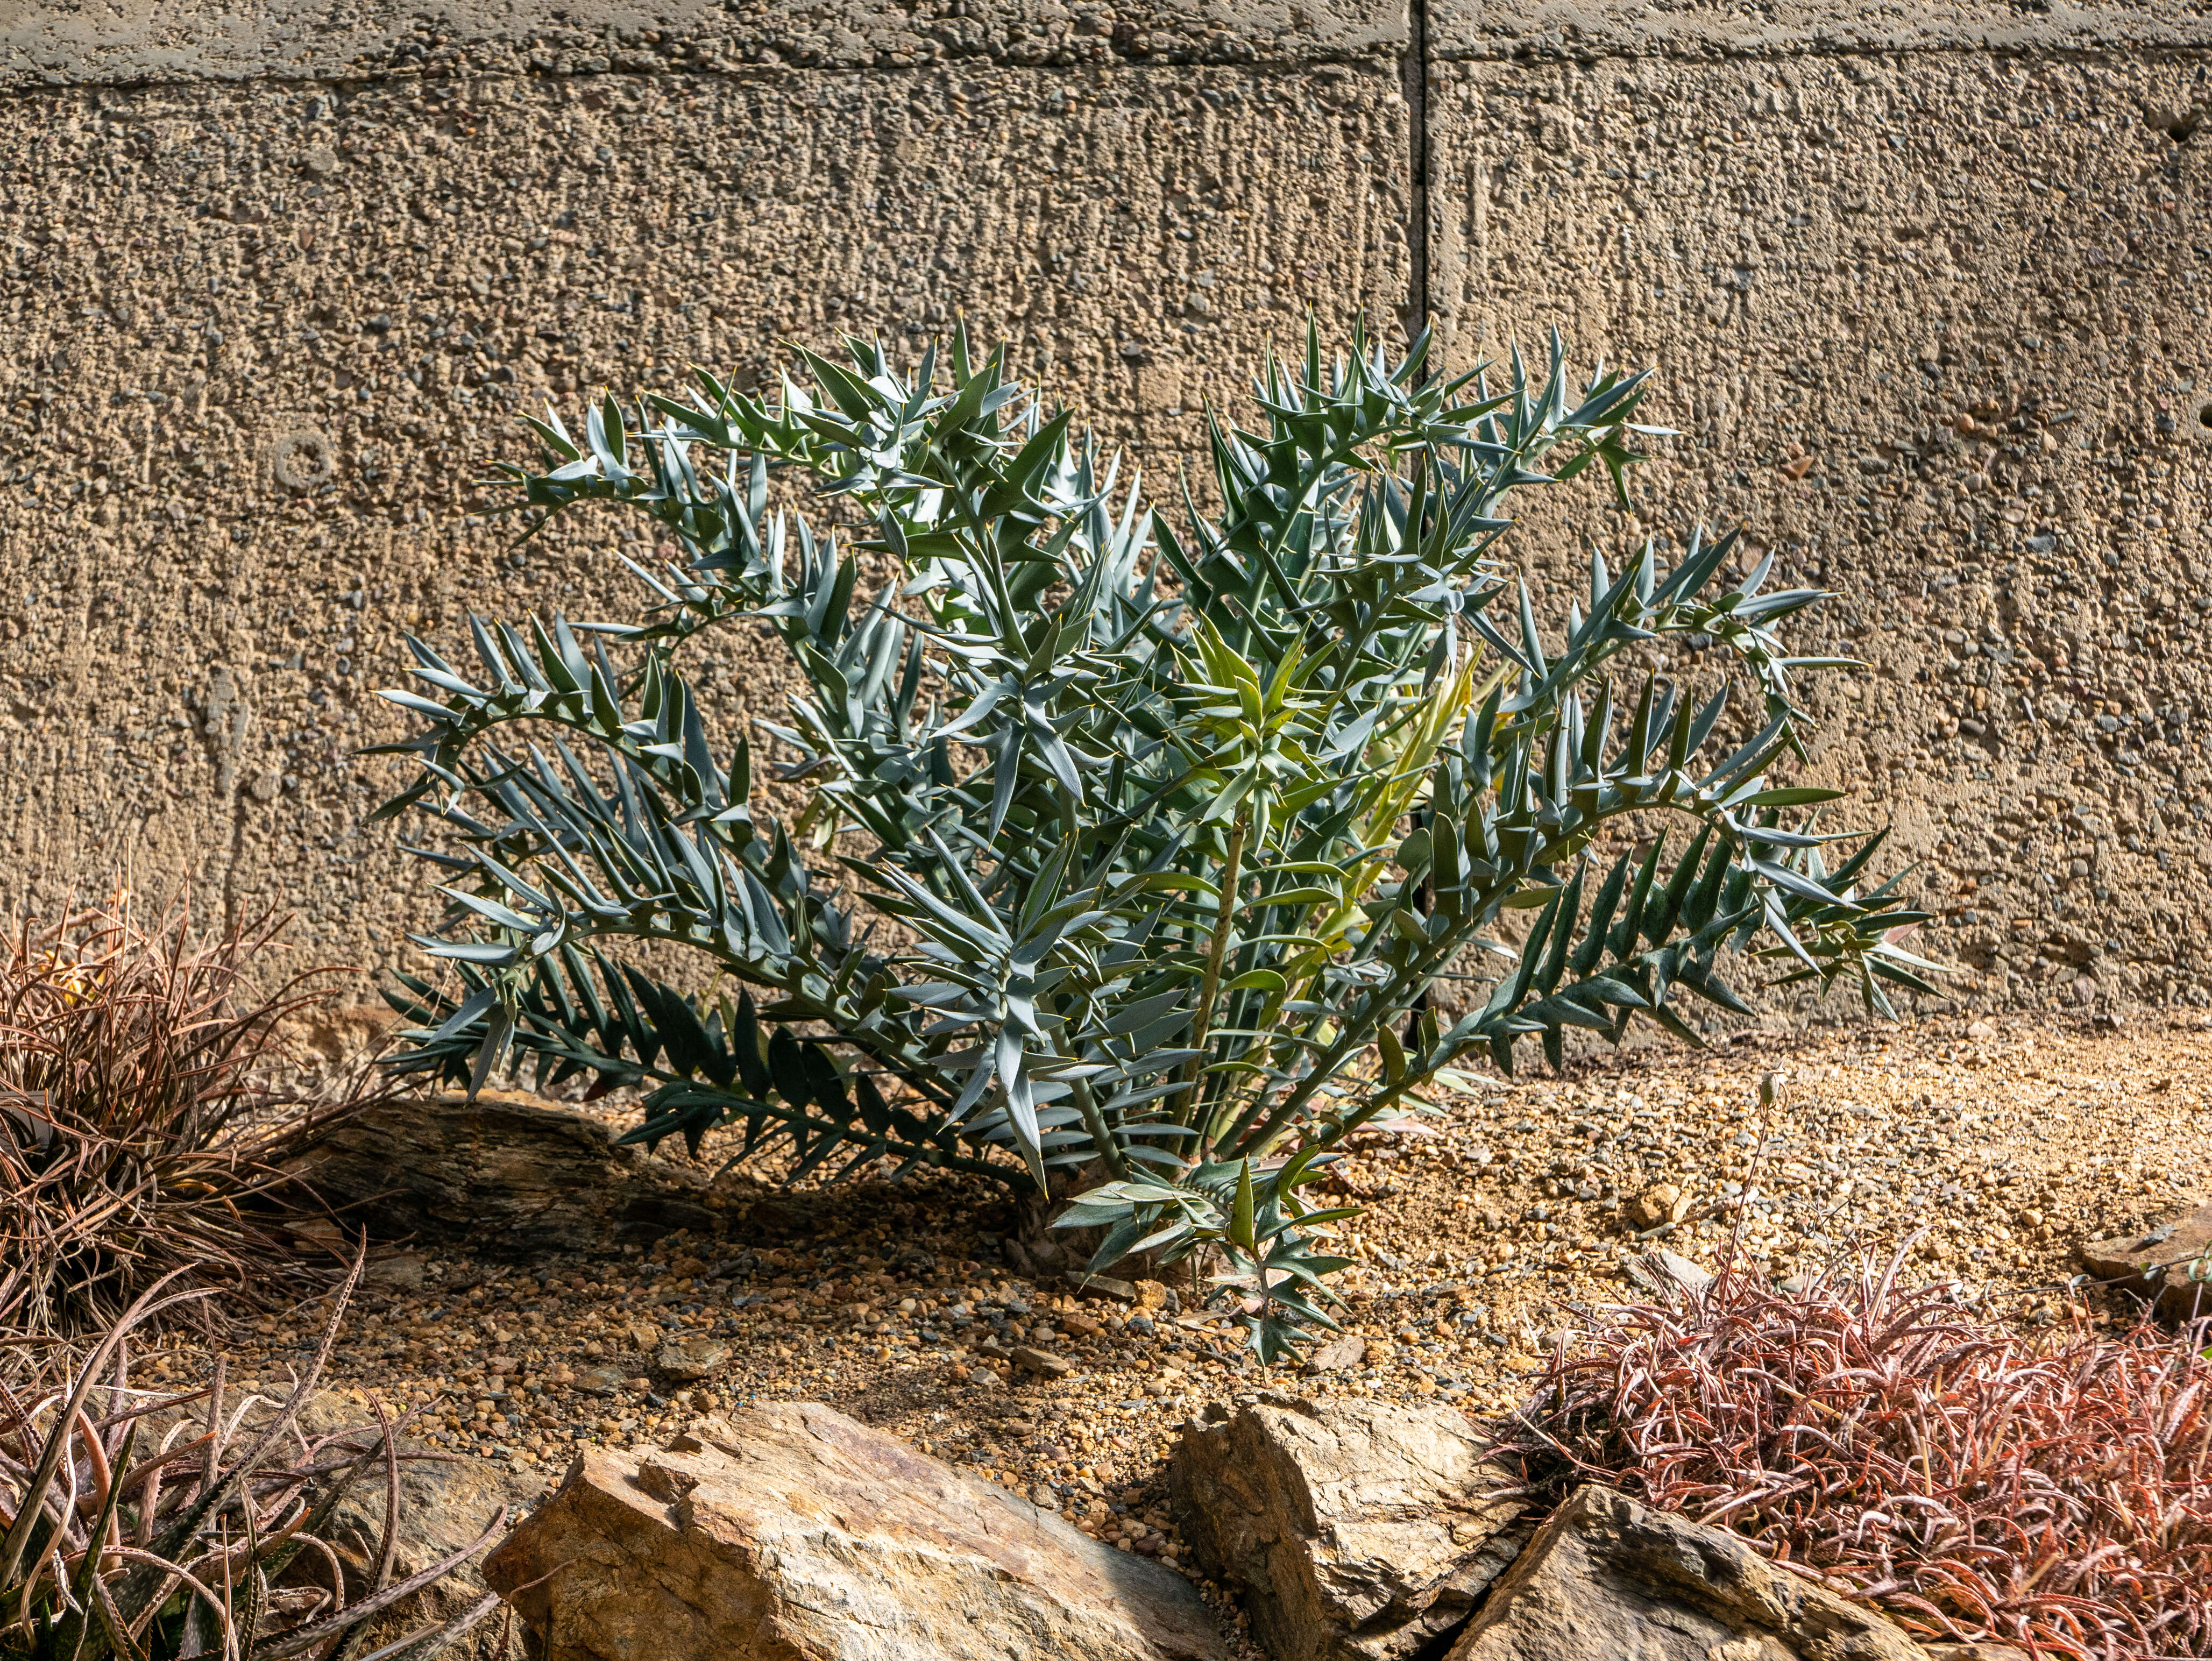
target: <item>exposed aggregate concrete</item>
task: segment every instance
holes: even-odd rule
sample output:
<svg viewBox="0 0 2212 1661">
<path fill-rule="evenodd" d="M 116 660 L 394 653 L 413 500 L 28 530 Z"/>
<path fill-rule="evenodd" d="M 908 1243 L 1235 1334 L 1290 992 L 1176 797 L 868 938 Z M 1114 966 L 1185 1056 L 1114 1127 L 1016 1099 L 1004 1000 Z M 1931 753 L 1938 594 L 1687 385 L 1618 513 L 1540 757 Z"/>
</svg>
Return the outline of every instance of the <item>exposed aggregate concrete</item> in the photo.
<svg viewBox="0 0 2212 1661">
<path fill-rule="evenodd" d="M 401 18 L 340 4 L 20 11 L 0 33 L 10 146 L 0 161 L 0 855 L 33 907 L 130 877 L 156 893 L 189 884 L 204 914 L 299 909 L 296 960 L 395 963 L 429 888 L 365 814 L 394 779 L 353 752 L 395 728 L 369 692 L 401 679 L 403 629 L 459 651 L 466 611 L 628 609 L 615 521 L 586 518 L 520 548 L 474 513 L 483 458 L 526 453 L 519 414 L 608 385 L 669 386 L 693 360 L 757 378 L 784 336 L 824 346 L 850 328 L 915 344 L 962 316 L 1133 450 L 1158 485 L 1198 445 L 1201 400 L 1235 397 L 1248 367 L 1315 307 L 1328 330 L 1428 311 L 1458 367 L 1564 323 L 1581 357 L 1657 366 L 1656 457 L 1626 522 L 1582 491 L 1534 509 L 1522 551 L 1553 582 L 1600 544 L 1741 521 L 1784 570 L 1839 594 L 1807 638 L 1871 665 L 1810 685 L 1822 773 L 1869 787 L 1863 821 L 1893 820 L 1972 1003 L 2079 1010 L 2212 1003 L 2198 874 L 2207 868 L 2203 509 L 2212 452 L 2212 353 L 2204 295 L 2208 21 L 2200 6 L 1579 5 L 1431 9 L 1418 43 L 1401 10 L 1240 4 L 1204 12 L 994 3 L 730 8 L 672 3 L 641 8 L 444 8 Z M 723 725 L 781 712 L 776 657 L 734 634 L 698 663 Z"/>
</svg>

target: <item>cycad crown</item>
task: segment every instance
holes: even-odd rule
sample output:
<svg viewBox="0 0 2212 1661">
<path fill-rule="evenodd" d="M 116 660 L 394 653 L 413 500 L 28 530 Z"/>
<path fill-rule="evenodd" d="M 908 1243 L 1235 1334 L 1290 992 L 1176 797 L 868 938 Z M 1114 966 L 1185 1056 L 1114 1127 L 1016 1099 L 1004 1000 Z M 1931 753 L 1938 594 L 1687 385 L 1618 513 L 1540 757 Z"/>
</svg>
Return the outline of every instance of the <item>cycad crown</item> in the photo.
<svg viewBox="0 0 2212 1661">
<path fill-rule="evenodd" d="M 638 1139 L 736 1128 L 739 1157 L 781 1146 L 796 1178 L 874 1161 L 982 1169 L 1035 1191 L 1061 1166 L 1092 1180 L 1060 1221 L 1105 1230 L 1097 1267 L 1136 1251 L 1220 1253 L 1263 1358 L 1327 1319 L 1325 1224 L 1299 1196 L 1353 1130 L 1399 1121 L 1470 1056 L 1510 1069 L 1523 1037 L 1558 1063 L 1569 1027 L 1619 1035 L 1638 1014 L 1687 1039 L 1678 991 L 1741 1011 L 1718 965 L 1731 950 L 1774 959 L 1786 980 L 1850 979 L 1881 1009 L 1884 981 L 1929 990 L 1888 932 L 1917 919 L 1889 889 L 1859 887 L 1877 834 L 1831 870 L 1823 834 L 1781 821 L 1840 792 L 1769 785 L 1769 766 L 1802 751 L 1792 674 L 1840 662 L 1787 656 L 1774 628 L 1817 592 L 1762 592 L 1770 562 L 1728 586 L 1735 539 L 1693 536 L 1671 571 L 1648 544 L 1616 576 L 1594 551 L 1587 599 L 1549 632 L 1495 558 L 1505 493 L 1602 467 L 1619 497 L 1645 378 L 1599 373 L 1572 395 L 1557 336 L 1540 376 L 1514 355 L 1502 385 L 1425 376 L 1425 340 L 1397 363 L 1364 337 L 1332 361 L 1310 330 L 1303 361 L 1265 365 L 1251 430 L 1209 415 L 1214 508 L 1186 488 L 1173 524 L 1049 411 L 958 340 L 902 376 L 878 347 L 852 342 L 849 364 L 799 353 L 808 382 L 757 398 L 701 373 L 694 397 L 589 409 L 580 443 L 548 412 L 549 471 L 501 467 L 514 506 L 550 514 L 589 500 L 641 510 L 679 547 L 635 625 L 472 622 L 476 678 L 411 640 L 429 696 L 388 693 L 425 724 L 398 745 L 421 772 L 385 812 L 420 804 L 442 821 L 448 925 L 421 943 L 458 975 L 449 991 L 411 977 L 396 1003 L 421 1023 L 400 1065 L 480 1082 L 510 1051 L 533 1057 L 541 1084 L 586 1072 L 649 1091 Z M 788 827 L 754 810 L 751 746 L 714 740 L 678 660 L 691 637 L 743 617 L 768 620 L 804 677 L 787 726 L 761 723 L 805 804 Z M 627 940 L 689 946 L 720 972 L 706 995 L 684 994 L 620 959 Z M 770 500 L 779 472 L 808 480 L 856 531 L 840 543 Z M 1735 676 L 1764 702 L 1724 756 L 1707 756 Z M 1465 1014 L 1446 1020 L 1428 994 L 1443 975 L 1481 982 Z M 1667 665 L 1694 652 L 1713 667 L 1702 690 Z M 1665 821 L 1689 831 L 1671 860 Z"/>
</svg>

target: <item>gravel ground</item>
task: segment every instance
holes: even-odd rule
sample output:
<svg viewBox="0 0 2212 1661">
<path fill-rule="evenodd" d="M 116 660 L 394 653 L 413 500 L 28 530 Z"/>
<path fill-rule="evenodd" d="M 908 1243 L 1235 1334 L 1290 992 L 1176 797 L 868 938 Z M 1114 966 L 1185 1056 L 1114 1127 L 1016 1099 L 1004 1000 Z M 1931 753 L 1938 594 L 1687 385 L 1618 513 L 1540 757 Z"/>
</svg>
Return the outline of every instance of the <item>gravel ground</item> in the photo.
<svg viewBox="0 0 2212 1661">
<path fill-rule="evenodd" d="M 820 1399 L 1064 1509 L 1090 1531 L 1174 1561 L 1180 1551 L 1164 1509 L 1164 1464 L 1176 1427 L 1200 1402 L 1274 1387 L 1399 1398 L 1444 1396 L 1475 1413 L 1510 1405 L 1540 1349 L 1598 1306 L 1635 1291 L 1626 1262 L 1655 1244 L 1708 1264 L 1739 1228 L 1744 1249 L 1777 1278 L 1808 1272 L 1835 1254 L 1889 1250 L 1922 1229 L 1917 1267 L 2012 1318 L 2045 1322 L 2077 1295 L 2112 1314 L 2095 1292 L 2069 1286 L 2074 1241 L 2128 1227 L 2205 1189 L 2212 1161 L 2212 1038 L 2197 1022 L 2119 1029 L 1955 1021 L 1865 1027 L 1790 1040 L 1747 1034 L 1706 1052 L 1650 1048 L 1454 1100 L 1425 1136 L 1364 1140 L 1336 1182 L 1369 1209 L 1352 1226 L 1346 1332 L 1366 1340 L 1364 1356 L 1319 1376 L 1272 1379 L 1249 1363 L 1218 1318 L 1185 1309 L 1177 1287 L 1142 1284 L 1135 1303 L 1011 1274 L 999 1243 L 1017 1219 L 996 1190 L 969 1180 L 872 1183 L 759 1201 L 719 1240 L 674 1235 L 647 1253 L 514 1266 L 457 1254 L 383 1264 L 338 1354 L 336 1379 L 431 1408 L 428 1440 L 558 1477 L 579 1442 L 657 1446 L 699 1415 L 758 1397 Z M 265 1321 L 232 1374 L 279 1386 L 318 1323 Z M 996 1355 L 1028 1344 L 1060 1358 L 1065 1374 L 1041 1379 Z M 1761 1111 L 1757 1083 L 1769 1071 L 1781 1082 L 1777 1107 Z"/>
</svg>

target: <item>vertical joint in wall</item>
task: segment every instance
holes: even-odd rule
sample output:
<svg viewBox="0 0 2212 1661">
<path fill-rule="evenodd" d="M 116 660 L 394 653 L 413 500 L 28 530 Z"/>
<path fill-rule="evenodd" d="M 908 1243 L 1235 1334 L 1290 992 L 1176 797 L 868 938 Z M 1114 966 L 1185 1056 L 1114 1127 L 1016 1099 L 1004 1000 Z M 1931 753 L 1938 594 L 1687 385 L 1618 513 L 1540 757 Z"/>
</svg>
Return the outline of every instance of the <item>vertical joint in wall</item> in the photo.
<svg viewBox="0 0 2212 1661">
<path fill-rule="evenodd" d="M 1416 337 L 1427 324 L 1430 292 L 1429 233 L 1430 138 L 1426 94 L 1428 76 L 1427 0 L 1408 0 L 1407 45 L 1401 61 L 1402 93 L 1408 111 L 1409 174 L 1407 202 L 1409 294 L 1403 313 L 1407 339 Z"/>
</svg>

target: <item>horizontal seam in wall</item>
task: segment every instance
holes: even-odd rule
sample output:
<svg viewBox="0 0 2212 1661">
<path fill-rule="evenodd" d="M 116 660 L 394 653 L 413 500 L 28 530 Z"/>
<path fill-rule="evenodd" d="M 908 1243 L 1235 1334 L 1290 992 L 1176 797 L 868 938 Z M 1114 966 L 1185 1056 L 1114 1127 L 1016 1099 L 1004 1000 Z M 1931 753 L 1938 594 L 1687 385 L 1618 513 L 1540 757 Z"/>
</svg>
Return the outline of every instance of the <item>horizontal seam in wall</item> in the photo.
<svg viewBox="0 0 2212 1661">
<path fill-rule="evenodd" d="M 1487 54 L 1468 52 L 1431 53 L 1431 68 L 1447 64 L 1534 70 L 1568 65 L 1591 69 L 1603 64 L 1655 63 L 1670 65 L 1718 67 L 1733 64 L 1784 64 L 1816 59 L 1853 61 L 1927 58 L 2036 59 L 2055 63 L 2142 64 L 2166 61 L 2192 62 L 2212 54 L 2212 34 L 2201 42 L 2134 47 L 2122 44 L 2090 47 L 2064 48 L 2044 45 L 1947 44 L 1851 46 L 1814 44 L 1802 47 L 1684 52 L 1621 48 L 1571 53 L 1553 48 Z"/>
<path fill-rule="evenodd" d="M 1073 78 L 1087 73 L 1115 77 L 1208 71 L 1291 77 L 1312 70 L 1335 68 L 1393 75 L 1411 48 L 1402 44 L 1291 58 L 1146 60 L 1124 58 L 1064 65 L 1025 64 L 982 54 L 945 58 L 911 66 L 863 64 L 638 68 L 551 70 L 451 67 L 359 69 L 270 74 L 245 71 L 47 81 L 31 72 L 0 73 L 0 100 L 64 96 L 72 93 L 120 94 L 208 88 L 380 88 L 416 83 L 617 81 L 715 82 L 775 85 L 835 78 L 907 80 L 950 70 L 990 70 Z M 2039 59 L 2056 64 L 2193 64 L 2212 55 L 2212 33 L 2201 41 L 2063 45 L 2043 42 L 1847 44 L 1814 42 L 1763 48 L 1716 46 L 1700 50 L 1618 46 L 1571 52 L 1554 47 L 1429 52 L 1426 61 L 1431 70 L 1449 65 L 1519 70 L 1644 64 L 1680 67 L 1932 58 Z"/>
<path fill-rule="evenodd" d="M 609 80 L 780 82 L 832 76 L 906 80 L 949 70 L 987 69 L 1073 79 L 1088 72 L 1121 76 L 1208 70 L 1292 75 L 1323 68 L 1353 68 L 1394 75 L 1408 48 L 1401 41 L 1334 53 L 1276 58 L 1115 59 L 1066 64 L 1027 64 L 979 54 L 947 58 L 908 66 L 868 64 L 681 66 L 556 70 L 469 66 L 294 70 L 281 74 L 212 70 L 203 73 L 46 80 L 37 72 L 0 70 L 0 96 L 57 95 L 85 91 L 121 92 L 198 87 L 362 87 L 419 82 L 532 81 L 555 82 Z"/>
</svg>

